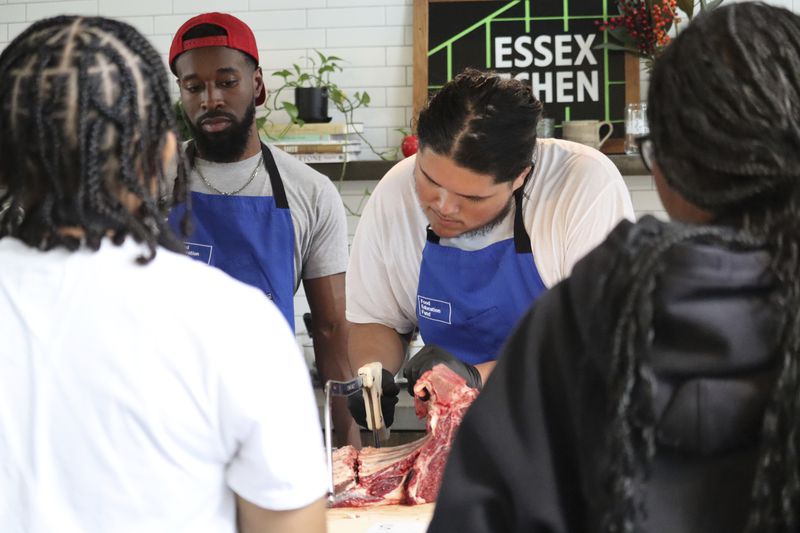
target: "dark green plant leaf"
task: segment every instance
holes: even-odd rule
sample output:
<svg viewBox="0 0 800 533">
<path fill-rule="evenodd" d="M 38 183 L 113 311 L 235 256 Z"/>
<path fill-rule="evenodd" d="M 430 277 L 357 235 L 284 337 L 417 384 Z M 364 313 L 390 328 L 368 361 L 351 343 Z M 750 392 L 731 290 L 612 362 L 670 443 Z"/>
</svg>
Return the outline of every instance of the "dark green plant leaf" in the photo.
<svg viewBox="0 0 800 533">
<path fill-rule="evenodd" d="M 334 103 L 338 105 L 344 101 L 345 99 L 344 93 L 339 89 L 337 87 L 329 86 L 329 97 Z"/>
<path fill-rule="evenodd" d="M 693 16 L 694 12 L 694 0 L 677 0 L 677 7 L 686 14 L 689 20 L 691 20 Z"/>
<path fill-rule="evenodd" d="M 627 46 L 635 48 L 636 40 L 629 34 L 627 29 L 620 27 L 618 27 L 612 30 L 606 30 L 610 37 Z"/>
<path fill-rule="evenodd" d="M 292 103 L 284 100 L 281 104 L 282 108 L 286 111 L 290 118 L 292 122 L 297 122 L 301 119 L 298 119 L 298 109 L 296 105 Z"/>
<path fill-rule="evenodd" d="M 636 49 L 628 47 L 615 43 L 602 43 L 592 47 L 595 49 L 605 49 L 615 51 L 623 51 L 631 53 L 636 55 L 640 55 Z"/>
</svg>

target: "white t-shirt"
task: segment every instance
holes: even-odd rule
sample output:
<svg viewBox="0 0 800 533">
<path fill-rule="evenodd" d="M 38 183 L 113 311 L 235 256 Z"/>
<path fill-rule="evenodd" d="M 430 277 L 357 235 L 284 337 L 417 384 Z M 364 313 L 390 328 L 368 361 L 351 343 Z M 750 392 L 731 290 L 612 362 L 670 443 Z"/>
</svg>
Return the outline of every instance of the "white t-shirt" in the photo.
<svg viewBox="0 0 800 533">
<path fill-rule="evenodd" d="M 346 272 L 348 257 L 347 223 L 343 203 L 337 190 L 330 179 L 278 148 L 268 146 L 274 158 L 285 189 L 294 228 L 295 238 L 294 262 L 295 270 L 294 287 L 298 288 L 301 279 L 313 279 Z M 197 167 L 204 177 L 218 189 L 227 192 L 236 190 L 247 182 L 261 155 L 260 153 L 246 160 L 230 163 L 217 163 L 195 158 L 195 168 L 190 175 L 190 187 L 192 191 L 208 194 L 218 194 L 203 182 L 197 172 Z M 240 196 L 272 196 L 273 192 L 266 168 L 262 165 L 258 173 L 251 183 L 240 192 Z"/>
<path fill-rule="evenodd" d="M 535 265 L 545 285 L 549 287 L 568 276 L 574 264 L 602 240 L 623 217 L 633 220 L 634 214 L 629 192 L 618 170 L 610 160 L 598 151 L 580 144 L 554 139 L 539 139 L 536 146 L 534 173 L 524 188 L 523 219 L 531 241 Z M 377 323 L 391 327 L 401 333 L 408 333 L 417 325 L 416 298 L 422 253 L 426 240 L 427 220 L 417 198 L 414 178 L 415 156 L 396 164 L 376 186 L 365 208 L 355 234 L 346 279 L 346 312 L 348 320 L 355 323 Z M 476 250 L 513 236 L 514 208 L 503 223 L 483 235 L 440 240 L 440 244 L 467 250 Z"/>
<path fill-rule="evenodd" d="M 0 240 L 0 519 L 2 533 L 157 533 L 231 533 L 236 531 L 234 492 L 259 506 L 273 510 L 298 509 L 323 496 L 327 485 L 320 427 L 307 370 L 293 336 L 278 310 L 258 291 L 196 261 L 160 248 L 153 262 L 142 267 L 133 262 L 143 249 L 129 239 L 120 248 L 105 240 L 99 252 L 38 251 L 11 237 Z"/>
</svg>

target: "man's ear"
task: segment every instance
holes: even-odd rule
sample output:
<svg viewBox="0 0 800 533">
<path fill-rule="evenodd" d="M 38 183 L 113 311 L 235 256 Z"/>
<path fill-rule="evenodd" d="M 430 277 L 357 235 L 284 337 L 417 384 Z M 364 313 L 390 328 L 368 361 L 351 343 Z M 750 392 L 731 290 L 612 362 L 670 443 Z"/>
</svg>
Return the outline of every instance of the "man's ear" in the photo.
<svg viewBox="0 0 800 533">
<path fill-rule="evenodd" d="M 515 191 L 524 185 L 525 179 L 531 171 L 531 166 L 527 166 L 512 182 L 512 190 Z"/>
<path fill-rule="evenodd" d="M 263 77 L 263 73 L 260 66 L 254 70 L 254 75 L 253 79 L 254 83 L 254 96 L 260 94 L 261 88 L 265 83 Z M 266 90 L 266 87 L 263 88 Z"/>
</svg>

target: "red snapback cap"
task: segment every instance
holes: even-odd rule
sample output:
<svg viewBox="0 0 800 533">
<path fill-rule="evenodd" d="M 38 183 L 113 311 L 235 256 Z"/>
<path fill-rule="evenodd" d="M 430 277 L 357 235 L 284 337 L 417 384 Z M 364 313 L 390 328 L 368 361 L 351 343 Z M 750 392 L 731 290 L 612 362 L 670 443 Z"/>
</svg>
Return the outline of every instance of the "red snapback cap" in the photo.
<svg viewBox="0 0 800 533">
<path fill-rule="evenodd" d="M 171 43 L 169 54 L 169 66 L 173 73 L 177 75 L 174 64 L 178 56 L 187 51 L 198 48 L 220 46 L 237 50 L 246 54 L 255 60 L 257 66 L 260 63 L 256 41 L 252 31 L 243 21 L 229 14 L 216 12 L 199 15 L 188 20 L 178 29 Z M 184 40 L 184 35 L 195 27 L 205 24 L 209 24 L 225 29 L 226 35 L 218 35 Z M 267 97 L 265 87 L 263 84 L 261 91 L 256 98 L 256 105 L 262 105 Z"/>
</svg>

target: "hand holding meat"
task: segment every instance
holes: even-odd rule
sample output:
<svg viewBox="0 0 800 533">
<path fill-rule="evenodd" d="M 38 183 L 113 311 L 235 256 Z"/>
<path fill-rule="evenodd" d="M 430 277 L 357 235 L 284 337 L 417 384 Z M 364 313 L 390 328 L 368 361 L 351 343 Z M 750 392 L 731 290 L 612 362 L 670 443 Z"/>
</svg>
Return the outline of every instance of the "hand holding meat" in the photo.
<svg viewBox="0 0 800 533">
<path fill-rule="evenodd" d="M 407 379 L 409 395 L 415 396 L 414 387 L 420 376 L 438 364 L 443 364 L 460 376 L 466 381 L 467 386 L 480 390 L 482 386 L 482 380 L 479 372 L 476 367 L 460 360 L 443 348 L 430 344 L 425 346 L 408 362 L 403 371 L 403 375 Z M 423 400 L 427 400 L 427 397 L 419 397 Z"/>
<path fill-rule="evenodd" d="M 395 406 L 398 401 L 399 388 L 395 382 L 392 373 L 383 368 L 382 373 L 382 385 L 381 408 L 386 427 L 390 427 L 393 423 L 395 410 Z M 361 393 L 353 394 L 348 397 L 348 408 L 354 420 L 362 427 L 367 428 L 366 409 L 364 399 Z"/>
<path fill-rule="evenodd" d="M 425 420 L 426 435 L 419 440 L 398 446 L 379 448 L 365 447 L 359 451 L 351 446 L 340 448 L 333 453 L 334 507 L 365 507 L 402 504 L 413 505 L 436 501 L 444 468 L 455 433 L 467 409 L 478 395 L 478 390 L 467 386 L 465 380 L 441 363 L 422 375 L 417 381 L 417 387 L 428 391 L 430 395 L 429 401 L 415 400 L 415 412 L 418 417 Z"/>
</svg>

